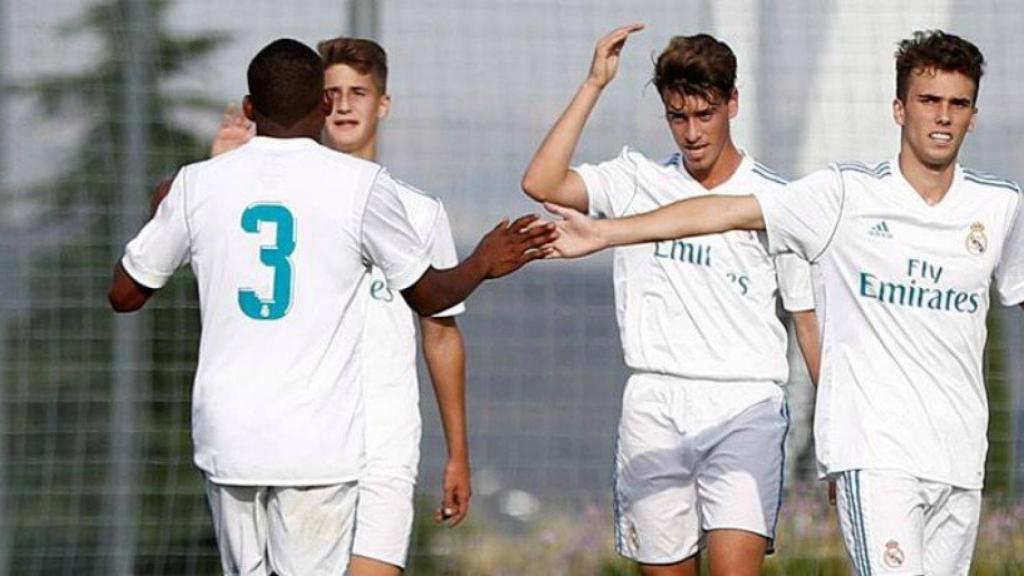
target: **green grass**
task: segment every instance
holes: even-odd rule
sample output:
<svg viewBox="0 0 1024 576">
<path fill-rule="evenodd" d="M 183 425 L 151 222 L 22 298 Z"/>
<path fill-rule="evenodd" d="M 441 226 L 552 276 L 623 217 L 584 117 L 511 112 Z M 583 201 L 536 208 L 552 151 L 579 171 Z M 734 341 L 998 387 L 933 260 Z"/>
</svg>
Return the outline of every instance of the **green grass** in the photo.
<svg viewBox="0 0 1024 576">
<path fill-rule="evenodd" d="M 474 501 L 474 509 L 466 525 L 452 530 L 438 527 L 429 521 L 425 506 L 421 507 L 409 572 L 411 576 L 516 576 L 524 574 L 578 576 L 637 576 L 640 572 L 614 552 L 610 506 L 592 503 L 577 509 L 549 509 L 525 520 L 509 518 L 497 511 L 494 502 L 479 498 Z M 823 484 L 795 486 L 782 509 L 777 534 L 777 553 L 766 559 L 762 574 L 773 576 L 845 576 L 850 573 L 834 510 L 827 502 Z M 986 501 L 971 573 L 975 576 L 1016 576 L 1024 574 L 1024 503 L 1002 502 L 990 497 Z"/>
</svg>

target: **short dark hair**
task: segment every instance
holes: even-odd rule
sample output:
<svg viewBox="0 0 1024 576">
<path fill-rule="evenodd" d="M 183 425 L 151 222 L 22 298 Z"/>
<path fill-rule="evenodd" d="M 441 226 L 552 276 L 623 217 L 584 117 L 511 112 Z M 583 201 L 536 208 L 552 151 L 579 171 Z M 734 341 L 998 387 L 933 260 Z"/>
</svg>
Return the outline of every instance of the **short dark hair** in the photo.
<svg viewBox="0 0 1024 576">
<path fill-rule="evenodd" d="M 895 54 L 896 62 L 896 96 L 901 101 L 905 101 L 909 84 L 910 75 L 916 71 L 933 70 L 948 72 L 959 72 L 972 79 L 975 85 L 974 101 L 976 102 L 985 63 L 982 52 L 972 43 L 958 36 L 938 30 L 915 31 L 913 36 L 900 42 Z"/>
<path fill-rule="evenodd" d="M 707 34 L 699 34 L 692 36 L 675 36 L 656 59 L 653 82 L 663 99 L 668 91 L 684 96 L 700 96 L 712 104 L 728 99 L 735 90 L 737 63 L 735 55 L 728 45 Z"/>
<path fill-rule="evenodd" d="M 376 42 L 370 39 L 346 37 L 338 37 L 318 42 L 317 49 L 323 61 L 324 69 L 336 64 L 340 64 L 349 66 L 361 74 L 370 74 L 377 88 L 382 94 L 386 93 L 388 71 L 387 56 L 385 50 Z"/>
<path fill-rule="evenodd" d="M 296 40 L 284 38 L 273 41 L 265 47 L 252 59 L 247 72 L 249 95 L 253 106 L 258 112 L 272 121 L 289 128 L 321 104 L 324 87 L 323 71 L 320 58 L 311 48 Z"/>
</svg>

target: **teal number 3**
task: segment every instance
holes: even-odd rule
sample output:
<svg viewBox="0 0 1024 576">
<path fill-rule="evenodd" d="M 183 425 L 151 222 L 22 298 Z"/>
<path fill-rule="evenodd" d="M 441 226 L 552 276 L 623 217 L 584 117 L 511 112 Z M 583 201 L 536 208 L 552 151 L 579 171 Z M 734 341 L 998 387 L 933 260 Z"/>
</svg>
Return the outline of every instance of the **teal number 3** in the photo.
<svg viewBox="0 0 1024 576">
<path fill-rule="evenodd" d="M 255 204 L 250 206 L 242 213 L 241 226 L 248 233 L 258 233 L 263 222 L 271 222 L 276 224 L 276 244 L 260 247 L 260 262 L 274 269 L 273 292 L 269 298 L 261 298 L 253 289 L 241 288 L 238 292 L 238 303 L 243 313 L 248 317 L 259 320 L 276 320 L 286 315 L 290 307 L 292 292 L 292 266 L 289 257 L 295 249 L 294 219 L 292 213 L 282 205 L 274 204 Z"/>
</svg>

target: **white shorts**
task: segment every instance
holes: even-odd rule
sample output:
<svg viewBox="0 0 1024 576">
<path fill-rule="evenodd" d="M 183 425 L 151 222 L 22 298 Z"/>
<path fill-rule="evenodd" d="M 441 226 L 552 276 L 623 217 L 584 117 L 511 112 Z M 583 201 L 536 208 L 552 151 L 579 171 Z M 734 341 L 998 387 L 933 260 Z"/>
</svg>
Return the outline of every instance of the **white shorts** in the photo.
<svg viewBox="0 0 1024 576">
<path fill-rule="evenodd" d="M 414 514 L 414 491 L 420 455 L 421 421 L 416 391 L 396 391 L 392 393 L 374 395 L 368 391 L 365 401 L 366 411 L 366 460 L 359 479 L 359 500 L 357 506 L 353 554 L 404 568 L 407 559 Z"/>
<path fill-rule="evenodd" d="M 905 575 L 940 574 L 945 576 L 966 575 L 969 571 L 979 524 L 982 491 L 959 488 L 942 483 L 924 480 L 898 470 L 850 470 L 835 475 L 837 486 L 837 510 L 845 544 L 855 573 L 861 576 L 876 575 Z"/>
<path fill-rule="evenodd" d="M 314 487 L 244 486 L 219 485 L 206 479 L 205 488 L 211 509 L 224 575 L 278 576 L 339 575 L 348 567 L 357 494 L 356 482 Z"/>
<path fill-rule="evenodd" d="M 616 549 L 624 556 L 644 564 L 671 564 L 696 555 L 704 545 L 705 532 L 718 529 L 736 529 L 760 534 L 772 541 L 782 494 L 783 447 L 788 424 L 784 390 L 770 382 L 721 382 L 697 381 L 657 375 L 640 374 L 630 377 L 625 390 L 619 430 L 615 480 Z"/>
</svg>

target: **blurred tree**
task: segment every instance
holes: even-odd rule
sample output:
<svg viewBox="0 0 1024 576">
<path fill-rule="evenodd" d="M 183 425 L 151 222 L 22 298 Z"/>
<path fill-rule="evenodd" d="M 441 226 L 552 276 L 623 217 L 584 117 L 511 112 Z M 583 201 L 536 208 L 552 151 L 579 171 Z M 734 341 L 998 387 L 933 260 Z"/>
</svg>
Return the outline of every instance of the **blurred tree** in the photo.
<svg viewBox="0 0 1024 576">
<path fill-rule="evenodd" d="M 91 63 L 68 71 L 34 78 L 15 87 L 15 93 L 32 96 L 39 105 L 41 126 L 64 124 L 83 135 L 68 159 L 54 159 L 54 179 L 30 191 L 36 215 L 25 229 L 20 271 L 16 266 L 10 294 L 22 294 L 20 310 L 0 317 L 6 324 L 6 366 L 0 383 L 9 441 L 6 446 L 7 536 L 12 539 L 7 563 L 15 573 L 100 573 L 109 569 L 107 535 L 112 530 L 111 487 L 125 470 L 111 465 L 119 438 L 133 445 L 134 482 L 127 480 L 134 505 L 128 508 L 133 535 L 130 566 L 116 571 L 152 574 L 213 572 L 218 565 L 198 475 L 191 464 L 188 405 L 197 346 L 198 322 L 193 283 L 182 277 L 163 291 L 133 337 L 141 342 L 140 381 L 130 430 L 112 430 L 119 408 L 113 400 L 116 323 L 104 300 L 111 267 L 127 238 L 123 231 L 140 228 L 152 186 L 180 164 L 204 157 L 208 144 L 180 121 L 190 113 L 214 113 L 220 106 L 181 83 L 189 65 L 211 54 L 226 38 L 220 33 L 174 34 L 167 29 L 168 0 L 104 0 L 87 7 L 79 17 L 60 27 L 48 41 L 53 50 L 89 50 Z"/>
</svg>

